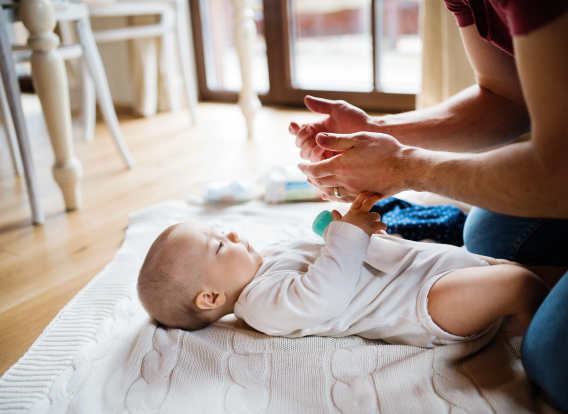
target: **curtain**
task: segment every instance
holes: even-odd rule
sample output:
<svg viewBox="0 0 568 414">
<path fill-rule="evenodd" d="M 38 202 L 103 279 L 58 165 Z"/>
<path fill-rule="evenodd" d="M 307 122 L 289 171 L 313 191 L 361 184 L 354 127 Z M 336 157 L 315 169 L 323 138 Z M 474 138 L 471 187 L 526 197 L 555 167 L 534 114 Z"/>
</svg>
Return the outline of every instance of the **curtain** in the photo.
<svg viewBox="0 0 568 414">
<path fill-rule="evenodd" d="M 423 42 L 423 58 L 422 91 L 417 97 L 416 109 L 435 105 L 443 101 L 475 83 L 474 71 L 467 57 L 456 21 L 452 13 L 448 11 L 442 0 L 424 0 L 424 4 L 422 24 Z"/>
</svg>

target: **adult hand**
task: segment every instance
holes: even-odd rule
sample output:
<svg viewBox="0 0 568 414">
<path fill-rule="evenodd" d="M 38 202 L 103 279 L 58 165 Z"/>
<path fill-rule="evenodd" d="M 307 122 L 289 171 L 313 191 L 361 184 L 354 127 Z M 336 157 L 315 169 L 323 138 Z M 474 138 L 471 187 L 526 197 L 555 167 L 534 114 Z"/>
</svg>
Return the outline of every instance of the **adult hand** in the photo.
<svg viewBox="0 0 568 414">
<path fill-rule="evenodd" d="M 328 115 L 330 116 L 322 121 L 301 125 L 300 127 L 296 122 L 292 122 L 289 127 L 289 132 L 296 136 L 296 146 L 301 149 L 300 155 L 304 159 L 315 162 L 330 158 L 341 152 L 339 151 L 327 150 L 316 145 L 315 138 L 318 133 L 323 132 L 327 132 L 345 134 L 371 130 L 371 118 L 362 110 L 344 101 L 335 101 L 309 96 L 304 97 L 305 106 L 313 112 Z"/>
<path fill-rule="evenodd" d="M 390 196 L 407 189 L 406 178 L 407 170 L 405 166 L 407 157 L 411 156 L 415 148 L 402 145 L 393 137 L 385 134 L 366 132 L 360 132 L 349 135 L 322 133 L 317 135 L 316 140 L 318 146 L 326 150 L 343 153 L 335 157 L 311 164 L 301 162 L 298 167 L 308 178 L 309 182 L 317 187 L 322 193 L 322 199 L 344 202 L 353 202 L 360 193 L 365 192 L 378 194 L 383 198 Z M 333 188 L 337 188 L 340 198 L 336 197 Z"/>
</svg>

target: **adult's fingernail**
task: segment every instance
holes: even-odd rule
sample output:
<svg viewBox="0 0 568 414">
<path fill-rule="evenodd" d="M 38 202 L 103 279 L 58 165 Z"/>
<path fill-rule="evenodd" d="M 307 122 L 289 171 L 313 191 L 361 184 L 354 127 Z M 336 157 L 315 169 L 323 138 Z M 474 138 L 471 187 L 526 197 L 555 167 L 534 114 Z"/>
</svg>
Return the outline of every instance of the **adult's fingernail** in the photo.
<svg viewBox="0 0 568 414">
<path fill-rule="evenodd" d="M 317 140 L 318 144 L 324 144 L 328 141 L 327 140 L 328 135 L 324 133 L 320 133 L 319 135 L 318 133 Z"/>
</svg>

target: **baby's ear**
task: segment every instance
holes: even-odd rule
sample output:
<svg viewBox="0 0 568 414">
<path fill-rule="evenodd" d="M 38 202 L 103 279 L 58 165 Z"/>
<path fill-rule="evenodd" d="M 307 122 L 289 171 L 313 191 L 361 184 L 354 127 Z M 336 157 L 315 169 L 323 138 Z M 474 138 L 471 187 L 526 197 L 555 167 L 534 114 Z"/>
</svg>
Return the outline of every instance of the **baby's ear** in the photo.
<svg viewBox="0 0 568 414">
<path fill-rule="evenodd" d="M 226 297 L 224 292 L 214 292 L 210 290 L 203 290 L 197 295 L 196 302 L 197 307 L 204 310 L 209 309 L 214 309 L 218 308 L 223 305 L 226 301 Z"/>
</svg>

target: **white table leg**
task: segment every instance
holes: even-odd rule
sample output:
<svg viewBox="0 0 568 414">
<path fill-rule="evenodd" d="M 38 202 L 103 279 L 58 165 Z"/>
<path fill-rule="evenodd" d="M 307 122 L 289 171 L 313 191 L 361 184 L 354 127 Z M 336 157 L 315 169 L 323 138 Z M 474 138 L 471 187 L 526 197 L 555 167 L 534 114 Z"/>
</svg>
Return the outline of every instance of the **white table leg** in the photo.
<svg viewBox="0 0 568 414">
<path fill-rule="evenodd" d="M 53 175 L 55 180 L 61 188 L 67 211 L 80 208 L 81 204 L 80 181 L 82 174 L 82 166 L 79 160 L 75 157 L 72 137 L 71 118 L 67 76 L 63 59 L 55 49 L 59 44 L 59 38 L 53 33 L 56 23 L 53 4 L 48 0 L 20 0 L 20 12 L 23 23 L 30 33 L 28 44 L 32 50 L 31 62 L 34 86 L 41 103 L 55 157 L 55 163 L 53 167 Z"/>
<path fill-rule="evenodd" d="M 236 10 L 235 15 L 235 39 L 240 62 L 242 81 L 243 86 L 239 96 L 238 102 L 245 117 L 247 126 L 248 136 L 251 139 L 253 135 L 253 125 L 254 115 L 261 105 L 252 82 L 252 70 L 254 45 L 256 40 L 257 34 L 256 27 L 253 19 L 254 13 L 252 6 L 252 0 L 233 0 L 234 5 Z"/>
</svg>

